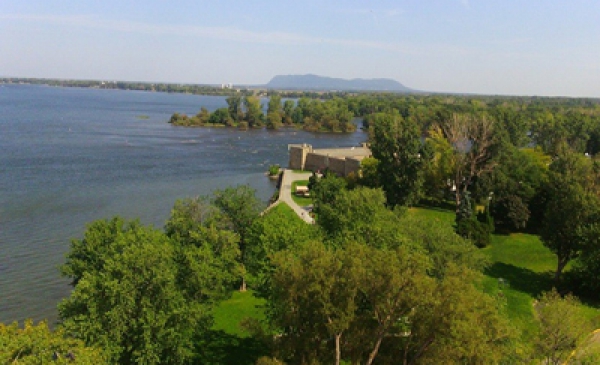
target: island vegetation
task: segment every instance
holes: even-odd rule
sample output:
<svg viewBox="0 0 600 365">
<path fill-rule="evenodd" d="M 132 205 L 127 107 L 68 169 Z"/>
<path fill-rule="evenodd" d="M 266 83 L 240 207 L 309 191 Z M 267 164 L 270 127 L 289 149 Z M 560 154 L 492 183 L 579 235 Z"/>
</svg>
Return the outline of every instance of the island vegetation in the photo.
<svg viewBox="0 0 600 365">
<path fill-rule="evenodd" d="M 304 97 L 299 99 L 297 103 L 293 100 L 285 100 L 283 103 L 280 94 L 272 94 L 269 99 L 266 116 L 260 99 L 255 96 L 247 96 L 243 98 L 238 96 L 231 96 L 226 99 L 228 107 L 216 109 L 212 114 L 203 106 L 196 115 L 191 117 L 177 113 L 173 114 L 169 121 L 172 125 L 189 127 L 200 126 L 207 126 L 236 127 L 243 130 L 266 127 L 267 129 L 276 130 L 282 127 L 295 127 L 314 132 L 352 132 L 356 130 L 356 125 L 353 121 L 354 115 L 348 108 L 347 102 L 340 98 L 334 98 L 323 101 Z"/>
<path fill-rule="evenodd" d="M 257 97 L 229 97 L 227 107 L 210 113 L 205 109 L 193 118 L 214 124 L 247 128 L 296 124 L 325 130 L 343 118 L 364 117 L 373 156 L 362 161 L 361 173 L 340 177 L 325 171 L 306 182 L 317 224 L 306 224 L 290 207 L 280 203 L 266 213 L 250 187 L 240 186 L 217 191 L 211 196 L 177 200 L 163 230 L 118 217 L 89 223 L 83 238 L 74 240 L 61 271 L 72 282 L 73 292 L 59 304 L 60 323 L 54 332 L 44 324 L 0 325 L 1 362 L 10 363 L 24 359 L 74 356 L 84 363 L 209 364 L 564 364 L 594 364 L 600 361 L 600 346 L 592 331 L 599 327 L 600 259 L 600 101 L 589 99 L 361 95 L 324 101 L 304 99 L 283 102 L 276 96 L 270 99 L 266 118 Z"/>
</svg>

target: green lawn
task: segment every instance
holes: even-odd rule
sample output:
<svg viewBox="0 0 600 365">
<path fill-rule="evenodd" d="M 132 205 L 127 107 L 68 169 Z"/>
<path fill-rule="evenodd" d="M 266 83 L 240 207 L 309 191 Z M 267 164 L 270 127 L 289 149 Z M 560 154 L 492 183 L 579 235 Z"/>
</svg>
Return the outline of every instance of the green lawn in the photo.
<svg viewBox="0 0 600 365">
<path fill-rule="evenodd" d="M 246 318 L 255 318 L 260 320 L 264 319 L 264 311 L 262 307 L 264 304 L 264 300 L 254 297 L 251 291 L 241 292 L 235 291 L 229 299 L 221 303 L 214 311 L 215 321 L 213 327 L 214 330 L 221 330 L 229 334 L 247 338 L 249 334 L 239 326 L 240 322 Z"/>
<path fill-rule="evenodd" d="M 535 333 L 536 325 L 533 310 L 533 302 L 542 292 L 552 289 L 553 272 L 556 266 L 556 256 L 543 245 L 538 236 L 524 233 L 516 233 L 508 235 L 493 235 L 490 246 L 481 250 L 490 258 L 490 266 L 486 269 L 483 285 L 485 291 L 489 293 L 503 296 L 506 300 L 507 306 L 507 313 L 511 320 L 522 332 L 523 341 L 529 341 Z M 453 211 L 434 208 L 411 208 L 410 213 L 425 219 L 435 219 L 453 225 L 455 216 Z M 582 305 L 582 313 L 587 317 L 596 322 L 599 312 L 598 308 L 587 305 Z"/>
<path fill-rule="evenodd" d="M 198 338 L 196 343 L 198 356 L 195 363 L 207 365 L 253 365 L 259 357 L 268 355 L 268 349 L 259 341 L 253 337 L 239 325 L 242 320 L 249 317 L 259 319 L 264 319 L 264 311 L 262 307 L 264 300 L 254 297 L 251 291 L 243 292 L 234 291 L 229 299 L 220 303 L 214 311 L 214 323 L 212 329 L 203 338 Z"/>
<path fill-rule="evenodd" d="M 282 202 L 271 209 L 266 215 L 275 214 L 281 216 L 284 220 L 288 221 L 292 220 L 296 220 L 300 222 L 304 222 L 289 205 L 283 202 Z"/>
<path fill-rule="evenodd" d="M 299 206 L 303 207 L 312 204 L 312 198 L 300 197 L 295 194 L 296 188 L 298 186 L 307 186 L 309 182 L 308 180 L 297 180 L 292 183 L 291 192 L 293 201 L 297 203 Z"/>
</svg>

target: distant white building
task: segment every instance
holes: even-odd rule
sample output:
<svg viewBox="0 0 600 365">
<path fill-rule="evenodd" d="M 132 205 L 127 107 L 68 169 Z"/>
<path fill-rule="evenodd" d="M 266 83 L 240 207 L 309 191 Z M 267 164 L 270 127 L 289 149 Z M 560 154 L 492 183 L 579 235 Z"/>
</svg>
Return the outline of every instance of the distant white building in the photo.
<svg viewBox="0 0 600 365">
<path fill-rule="evenodd" d="M 233 88 L 233 84 L 231 83 L 227 83 L 225 84 L 221 84 L 221 88 L 224 89 L 231 89 Z"/>
</svg>

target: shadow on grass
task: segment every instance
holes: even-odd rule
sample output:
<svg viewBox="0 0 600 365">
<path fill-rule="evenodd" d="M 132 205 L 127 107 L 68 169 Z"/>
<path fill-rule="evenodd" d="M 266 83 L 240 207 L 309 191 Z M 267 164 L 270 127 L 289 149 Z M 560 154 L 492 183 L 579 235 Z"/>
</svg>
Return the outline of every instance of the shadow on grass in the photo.
<svg viewBox="0 0 600 365">
<path fill-rule="evenodd" d="M 553 282 L 552 277 L 552 273 L 538 273 L 531 270 L 513 265 L 500 262 L 496 262 L 486 269 L 485 273 L 490 276 L 499 279 L 504 279 L 509 288 L 526 293 L 536 298 L 543 292 L 551 290 Z"/>
<path fill-rule="evenodd" d="M 239 337 L 235 335 L 228 334 L 221 330 L 212 330 L 196 341 L 196 363 L 207 365 L 253 365 L 259 357 L 268 355 L 268 350 L 264 344 L 257 340 L 251 337 Z"/>
</svg>

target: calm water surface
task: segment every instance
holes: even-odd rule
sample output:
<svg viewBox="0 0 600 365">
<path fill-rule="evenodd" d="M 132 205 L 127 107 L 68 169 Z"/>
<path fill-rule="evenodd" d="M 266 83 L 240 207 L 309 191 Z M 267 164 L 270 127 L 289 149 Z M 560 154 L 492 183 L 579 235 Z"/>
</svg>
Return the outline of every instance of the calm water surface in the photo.
<svg viewBox="0 0 600 365">
<path fill-rule="evenodd" d="M 287 143 L 310 143 L 317 147 L 352 146 L 364 141 L 366 137 L 362 131 L 346 135 L 314 134 L 293 130 L 276 131 L 256 130 L 245 132 L 220 128 L 189 128 L 173 127 L 166 122 L 174 111 L 195 114 L 202 105 L 211 110 L 227 105 L 224 97 L 51 87 L 0 84 L 0 322 L 21 321 L 26 318 L 56 320 L 56 303 L 71 292 L 67 280 L 59 275 L 58 266 L 62 264 L 71 239 L 82 237 L 86 222 L 119 215 L 162 227 L 175 200 L 186 197 L 209 194 L 216 189 L 239 184 L 248 184 L 255 188 L 259 197 L 266 202 L 276 187 L 263 175 L 270 163 L 287 164 Z"/>
</svg>

